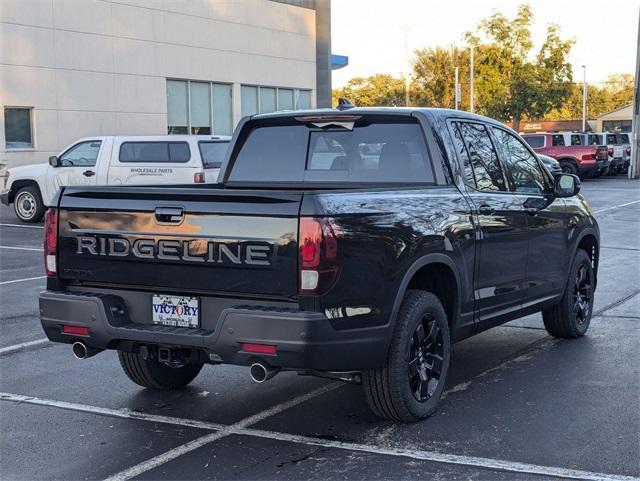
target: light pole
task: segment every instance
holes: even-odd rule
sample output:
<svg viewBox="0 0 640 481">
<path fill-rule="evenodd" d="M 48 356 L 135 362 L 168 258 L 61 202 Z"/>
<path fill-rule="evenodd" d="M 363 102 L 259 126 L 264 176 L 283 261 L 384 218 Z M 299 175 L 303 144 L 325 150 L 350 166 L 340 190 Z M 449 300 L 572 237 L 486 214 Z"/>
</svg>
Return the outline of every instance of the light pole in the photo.
<svg viewBox="0 0 640 481">
<path fill-rule="evenodd" d="M 586 133 L 586 118 L 587 112 L 586 114 L 587 104 L 587 95 L 586 72 L 586 65 L 582 65 L 583 71 L 583 94 L 582 117 L 582 131 Z"/>
<path fill-rule="evenodd" d="M 470 112 L 473 113 L 474 111 L 474 48 L 473 44 L 470 48 Z"/>
</svg>

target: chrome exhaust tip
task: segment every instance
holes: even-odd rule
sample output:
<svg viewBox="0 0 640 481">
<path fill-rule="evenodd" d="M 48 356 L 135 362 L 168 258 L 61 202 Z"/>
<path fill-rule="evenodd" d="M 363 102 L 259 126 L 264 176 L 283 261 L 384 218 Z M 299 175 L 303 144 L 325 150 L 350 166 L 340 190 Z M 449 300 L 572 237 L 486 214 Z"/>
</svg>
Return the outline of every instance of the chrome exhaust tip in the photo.
<svg viewBox="0 0 640 481">
<path fill-rule="evenodd" d="M 280 370 L 279 368 L 273 368 L 269 366 L 265 365 L 261 363 L 255 363 L 250 366 L 250 374 L 253 381 L 257 383 L 263 383 L 275 376 Z"/>
<path fill-rule="evenodd" d="M 88 347 L 82 342 L 77 341 L 73 343 L 72 348 L 73 355 L 79 360 L 86 359 L 95 355 L 103 351 L 102 350 Z"/>
</svg>

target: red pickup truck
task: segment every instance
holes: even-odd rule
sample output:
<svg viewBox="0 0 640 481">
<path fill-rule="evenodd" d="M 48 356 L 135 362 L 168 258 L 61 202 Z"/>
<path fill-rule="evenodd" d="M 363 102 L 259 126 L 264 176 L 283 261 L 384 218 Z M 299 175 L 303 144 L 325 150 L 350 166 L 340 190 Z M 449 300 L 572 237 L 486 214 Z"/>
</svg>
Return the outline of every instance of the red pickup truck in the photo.
<svg viewBox="0 0 640 481">
<path fill-rule="evenodd" d="M 608 166 L 608 155 L 607 146 L 603 145 L 565 145 L 565 139 L 563 134 L 539 133 L 541 134 L 528 134 L 521 136 L 532 148 L 535 152 L 553 157 L 559 162 L 563 172 L 586 177 L 605 172 Z"/>
</svg>

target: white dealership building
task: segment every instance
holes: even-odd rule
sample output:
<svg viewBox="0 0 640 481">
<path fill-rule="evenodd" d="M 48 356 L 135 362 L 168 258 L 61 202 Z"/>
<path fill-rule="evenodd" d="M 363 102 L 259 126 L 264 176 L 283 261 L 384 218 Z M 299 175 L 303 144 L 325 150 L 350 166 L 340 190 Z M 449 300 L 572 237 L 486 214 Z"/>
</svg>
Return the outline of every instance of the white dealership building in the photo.
<svg viewBox="0 0 640 481">
<path fill-rule="evenodd" d="M 27 163 L 43 162 L 78 138 L 95 135 L 188 133 L 230 134 L 241 116 L 254 113 L 329 105 L 331 96 L 330 0 L 1 0 L 0 5 L 0 102 L 2 106 L 0 133 L 0 169 Z"/>
</svg>

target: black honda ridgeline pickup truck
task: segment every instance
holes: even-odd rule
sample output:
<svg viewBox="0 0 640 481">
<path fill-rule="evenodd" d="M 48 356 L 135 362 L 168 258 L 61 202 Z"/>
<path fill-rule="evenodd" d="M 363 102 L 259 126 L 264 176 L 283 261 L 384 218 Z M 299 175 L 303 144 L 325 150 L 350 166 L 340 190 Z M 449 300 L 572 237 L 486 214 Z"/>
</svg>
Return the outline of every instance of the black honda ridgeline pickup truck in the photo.
<svg viewBox="0 0 640 481">
<path fill-rule="evenodd" d="M 363 385 L 370 408 L 379 416 L 405 422 L 420 420 L 433 412 L 446 384 L 453 343 L 516 318 L 540 311 L 549 334 L 569 339 L 583 335 L 590 324 L 599 257 L 599 229 L 587 203 L 579 193 L 580 179 L 567 173 L 551 176 L 522 138 L 502 124 L 484 117 L 451 110 L 395 108 L 348 108 L 265 114 L 243 119 L 236 130 L 217 185 L 184 186 L 64 187 L 46 215 L 45 256 L 48 289 L 40 295 L 41 322 L 49 340 L 72 344 L 75 357 L 86 358 L 106 349 L 117 350 L 123 370 L 135 383 L 148 388 L 171 389 L 184 387 L 196 377 L 204 364 L 249 365 L 252 379 L 262 383 L 284 369 Z"/>
</svg>

